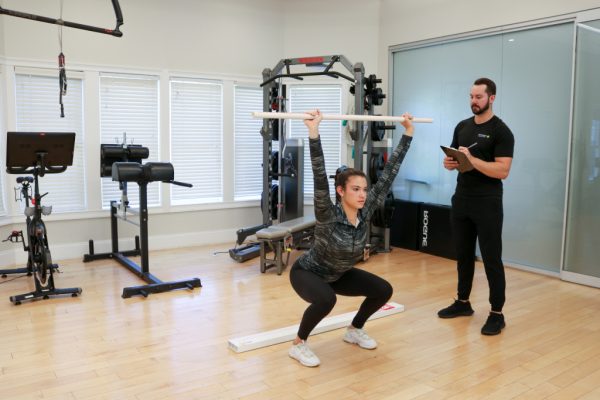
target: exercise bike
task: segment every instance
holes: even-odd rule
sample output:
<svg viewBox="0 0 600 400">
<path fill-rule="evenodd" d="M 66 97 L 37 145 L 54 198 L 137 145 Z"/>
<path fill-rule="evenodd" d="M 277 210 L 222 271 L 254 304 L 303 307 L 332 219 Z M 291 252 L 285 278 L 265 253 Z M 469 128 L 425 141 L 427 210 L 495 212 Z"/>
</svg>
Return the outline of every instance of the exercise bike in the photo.
<svg viewBox="0 0 600 400">
<path fill-rule="evenodd" d="M 29 200 L 31 197 L 31 184 L 33 181 L 33 177 L 28 176 L 24 177 L 18 177 L 16 180 L 19 185 L 18 187 L 14 188 L 15 192 L 15 201 L 23 201 L 24 198 L 26 203 L 25 208 L 29 207 Z M 33 272 L 29 260 L 26 267 L 0 270 L 0 277 L 5 278 L 10 274 L 27 274 L 27 276 L 31 276 Z M 28 252 L 28 248 L 26 247 L 22 231 L 12 231 L 6 239 L 2 240 L 2 242 L 23 243 L 24 251 Z M 28 224 L 30 219 L 28 216 L 26 223 Z"/>
<path fill-rule="evenodd" d="M 39 188 L 39 177 L 43 177 L 47 173 L 60 173 L 65 171 L 68 165 L 72 165 L 75 133 L 27 133 L 7 132 L 7 172 L 11 174 L 30 174 L 34 176 L 23 176 L 17 177 L 17 182 L 20 186 L 19 190 L 21 194 L 17 200 L 25 199 L 26 231 L 27 243 L 26 245 L 22 231 L 13 231 L 7 240 L 14 242 L 22 242 L 24 250 L 28 253 L 27 269 L 34 276 L 35 290 L 28 293 L 10 296 L 10 301 L 17 305 L 26 300 L 33 300 L 39 298 L 47 299 L 51 296 L 64 295 L 69 294 L 73 297 L 77 297 L 82 292 L 81 288 L 56 288 L 54 284 L 54 271 L 58 269 L 58 265 L 52 263 L 51 253 L 49 248 L 47 230 L 42 216 L 51 214 L 52 206 L 42 206 L 42 198 L 49 193 L 41 194 Z M 33 182 L 33 190 L 30 189 Z"/>
</svg>

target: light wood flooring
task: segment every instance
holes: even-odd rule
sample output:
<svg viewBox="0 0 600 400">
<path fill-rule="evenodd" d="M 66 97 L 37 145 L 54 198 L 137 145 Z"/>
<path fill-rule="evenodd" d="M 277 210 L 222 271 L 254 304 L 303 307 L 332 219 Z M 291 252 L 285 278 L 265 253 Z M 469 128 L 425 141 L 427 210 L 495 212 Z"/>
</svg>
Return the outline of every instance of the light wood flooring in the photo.
<svg viewBox="0 0 600 400">
<path fill-rule="evenodd" d="M 134 275 L 110 259 L 85 264 L 79 259 L 60 262 L 62 273 L 56 276 L 56 287 L 82 286 L 82 297 L 42 300 L 14 306 L 8 296 L 32 290 L 32 278 L 0 278 L 0 399 L 121 400 L 220 399 L 600 399 L 600 290 L 548 277 L 507 268 L 506 329 L 496 337 L 481 336 L 480 329 L 489 312 L 487 283 L 481 265 L 477 268 L 472 299 L 475 315 L 446 321 L 436 317 L 437 310 L 451 303 L 457 280 L 454 261 L 397 248 L 388 254 L 377 254 L 361 267 L 388 278 L 395 290 L 392 300 L 406 306 L 405 312 L 369 322 L 365 328 L 380 344 L 371 352 L 342 342 L 342 329 L 313 336 L 308 342 L 323 362 L 319 368 L 305 368 L 287 356 L 288 343 L 237 354 L 227 348 L 228 339 L 297 324 L 306 305 L 290 288 L 287 269 L 280 277 L 273 270 L 260 274 L 257 259 L 241 264 L 233 262 L 227 254 L 212 255 L 215 250 L 227 250 L 228 245 L 150 252 L 151 272 L 165 281 L 199 276 L 204 287 L 191 291 L 183 290 L 126 299 L 120 298 L 123 287 L 143 284 Z M 355 311 L 362 299 L 340 297 L 332 315 Z"/>
</svg>

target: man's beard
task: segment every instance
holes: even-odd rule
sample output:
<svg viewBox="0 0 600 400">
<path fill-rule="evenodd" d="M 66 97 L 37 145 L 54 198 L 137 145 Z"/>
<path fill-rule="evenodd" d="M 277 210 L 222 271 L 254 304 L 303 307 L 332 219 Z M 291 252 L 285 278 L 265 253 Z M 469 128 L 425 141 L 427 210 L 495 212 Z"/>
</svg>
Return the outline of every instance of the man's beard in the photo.
<svg viewBox="0 0 600 400">
<path fill-rule="evenodd" d="M 480 108 L 475 105 L 471 105 L 471 109 L 474 115 L 479 115 L 485 112 L 489 109 L 490 105 L 490 103 L 489 98 L 487 102 L 482 108 Z"/>
</svg>

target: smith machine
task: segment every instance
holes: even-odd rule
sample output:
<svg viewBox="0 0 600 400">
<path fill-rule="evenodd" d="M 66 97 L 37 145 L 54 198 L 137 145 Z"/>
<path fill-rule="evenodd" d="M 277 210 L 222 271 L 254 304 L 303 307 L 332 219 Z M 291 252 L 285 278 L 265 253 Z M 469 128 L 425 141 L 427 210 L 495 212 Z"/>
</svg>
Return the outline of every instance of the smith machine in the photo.
<svg viewBox="0 0 600 400">
<path fill-rule="evenodd" d="M 286 137 L 285 118 L 265 118 L 260 133 L 263 140 L 263 184 L 261 200 L 263 223 L 253 227 L 238 229 L 237 234 L 236 247 L 229 250 L 230 256 L 240 263 L 260 255 L 260 243 L 244 244 L 248 237 L 273 225 L 274 220 L 288 224 L 303 217 L 303 171 L 304 147 L 302 139 L 293 139 Z M 386 94 L 376 85 L 382 81 L 374 75 L 365 76 L 365 70 L 362 63 L 353 64 L 343 55 L 324 56 L 286 59 L 281 59 L 273 69 L 266 68 L 263 72 L 263 112 L 285 113 L 287 108 L 286 85 L 281 82 L 285 78 L 300 80 L 310 76 L 328 76 L 334 78 L 343 78 L 353 83 L 350 90 L 354 97 L 354 108 L 358 114 L 374 115 L 374 107 L 381 105 Z M 354 169 L 365 170 L 371 184 L 375 183 L 385 164 L 389 148 L 373 145 L 384 139 L 386 129 L 395 129 L 395 125 L 387 126 L 384 121 L 371 121 L 357 120 L 352 122 L 351 137 L 353 141 Z M 370 234 L 372 248 L 381 251 L 389 251 L 389 223 L 393 209 L 393 202 L 389 201 L 374 215 Z M 309 67 L 317 66 L 323 68 L 321 71 L 299 72 L 291 72 L 291 67 L 299 65 Z M 338 62 L 353 75 L 347 75 L 332 69 Z M 278 142 L 278 150 L 273 150 L 273 141 Z"/>
<path fill-rule="evenodd" d="M 192 188 L 191 184 L 174 181 L 174 169 L 172 163 L 154 162 L 141 163 L 149 156 L 148 148 L 137 145 L 126 145 L 124 140 L 123 145 L 101 144 L 101 177 L 112 177 L 112 181 L 118 181 L 121 192 L 121 201 L 111 201 L 110 206 L 111 236 L 112 251 L 107 253 L 94 254 L 94 241 L 89 239 L 89 254 L 84 255 L 83 261 L 87 262 L 101 259 L 112 258 L 149 284 L 140 286 L 128 287 L 123 289 L 122 298 L 128 298 L 134 295 L 142 295 L 146 297 L 150 294 L 185 288 L 190 290 L 202 286 L 199 278 L 193 278 L 179 281 L 163 282 L 149 272 L 147 183 L 158 181 Z M 139 226 L 140 235 L 135 237 L 135 249 L 126 251 L 119 251 L 118 224 L 118 219 Z M 139 210 L 133 210 L 129 205 L 127 194 L 127 182 L 134 182 L 138 184 L 139 190 Z M 141 267 L 128 258 L 128 256 L 141 256 Z M 127 218 L 130 214 L 139 216 L 139 223 Z"/>
</svg>

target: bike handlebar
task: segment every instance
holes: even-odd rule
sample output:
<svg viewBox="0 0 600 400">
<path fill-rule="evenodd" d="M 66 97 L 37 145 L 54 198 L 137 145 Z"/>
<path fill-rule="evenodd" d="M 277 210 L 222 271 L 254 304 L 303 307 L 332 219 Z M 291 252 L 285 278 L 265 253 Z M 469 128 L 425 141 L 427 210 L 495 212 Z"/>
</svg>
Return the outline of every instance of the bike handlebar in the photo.
<svg viewBox="0 0 600 400">
<path fill-rule="evenodd" d="M 35 167 L 7 167 L 7 173 L 12 174 L 18 174 L 33 173 L 37 172 L 42 177 L 45 173 L 61 173 L 67 170 L 67 166 L 45 166 L 43 170 L 37 166 Z"/>
<path fill-rule="evenodd" d="M 19 183 L 27 182 L 32 183 L 34 182 L 34 178 L 30 176 L 26 176 L 22 177 L 18 177 L 16 178 L 16 182 Z"/>
</svg>

